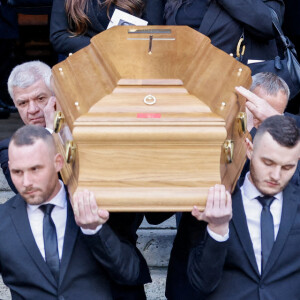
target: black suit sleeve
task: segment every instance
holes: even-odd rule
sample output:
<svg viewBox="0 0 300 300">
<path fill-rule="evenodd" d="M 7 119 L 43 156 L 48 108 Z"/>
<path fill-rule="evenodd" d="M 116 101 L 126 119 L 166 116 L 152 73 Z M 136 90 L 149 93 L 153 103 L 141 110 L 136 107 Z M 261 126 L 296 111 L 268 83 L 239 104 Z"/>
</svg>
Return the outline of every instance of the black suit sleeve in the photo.
<svg viewBox="0 0 300 300">
<path fill-rule="evenodd" d="M 8 147 L 10 139 L 6 139 L 0 142 L 0 164 L 6 179 L 10 187 L 16 194 L 18 193 L 11 179 L 8 163 Z"/>
<path fill-rule="evenodd" d="M 187 272 L 189 280 L 194 289 L 203 294 L 209 294 L 217 287 L 220 282 L 227 253 L 228 240 L 224 242 L 218 242 L 211 238 L 207 231 L 205 227 L 206 232 L 202 235 L 204 236 L 203 240 L 199 241 L 199 244 L 190 251 Z"/>
<path fill-rule="evenodd" d="M 145 283 L 145 277 L 150 282 L 150 277 L 146 263 L 144 259 L 138 251 L 128 236 L 120 234 L 116 234 L 108 224 L 104 224 L 97 234 L 93 235 L 85 235 L 85 238 L 93 255 L 96 259 L 107 271 L 116 283 L 130 285 L 136 285 Z M 126 223 L 122 225 L 126 228 Z"/>
<path fill-rule="evenodd" d="M 236 1 L 228 0 L 217 0 L 217 1 L 229 15 L 243 24 L 245 29 L 252 34 L 259 38 L 268 39 L 273 39 L 275 35 L 272 23 L 270 8 L 274 9 L 278 16 L 280 21 L 283 22 L 284 12 L 284 2 L 281 0 L 234 0 Z"/>
</svg>

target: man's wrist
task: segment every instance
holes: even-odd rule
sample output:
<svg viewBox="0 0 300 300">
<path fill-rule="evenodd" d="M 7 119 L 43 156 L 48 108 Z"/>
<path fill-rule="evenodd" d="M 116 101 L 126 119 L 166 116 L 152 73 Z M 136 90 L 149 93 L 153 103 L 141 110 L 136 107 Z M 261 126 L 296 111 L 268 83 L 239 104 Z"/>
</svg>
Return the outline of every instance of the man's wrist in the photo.
<svg viewBox="0 0 300 300">
<path fill-rule="evenodd" d="M 228 240 L 229 236 L 229 227 L 227 226 L 222 226 L 221 228 L 219 227 L 215 227 L 208 225 L 207 228 L 207 230 L 210 236 L 215 240 L 219 242 L 223 242 L 227 240 Z"/>
<path fill-rule="evenodd" d="M 44 128 L 51 134 L 53 134 L 54 130 L 48 127 Z"/>
<path fill-rule="evenodd" d="M 96 234 L 100 229 L 101 231 L 102 225 L 101 223 L 100 225 L 99 225 L 94 229 L 85 229 L 81 227 L 80 228 L 83 234 L 88 235 L 92 235 Z"/>
</svg>

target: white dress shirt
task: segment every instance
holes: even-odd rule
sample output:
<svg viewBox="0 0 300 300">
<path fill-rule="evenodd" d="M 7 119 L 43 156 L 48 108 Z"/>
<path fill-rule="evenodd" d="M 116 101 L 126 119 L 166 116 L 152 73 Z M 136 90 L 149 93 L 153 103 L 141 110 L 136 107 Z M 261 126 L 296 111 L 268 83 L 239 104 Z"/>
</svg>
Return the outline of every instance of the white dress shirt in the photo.
<svg viewBox="0 0 300 300">
<path fill-rule="evenodd" d="M 58 247 L 59 257 L 61 260 L 63 247 L 67 215 L 67 207 L 66 192 L 62 182 L 60 180 L 61 188 L 57 195 L 46 204 L 54 204 L 55 206 L 52 211 L 51 216 L 56 228 Z M 45 259 L 45 253 L 43 235 L 43 221 L 44 215 L 43 211 L 39 209 L 39 205 L 33 205 L 27 204 L 27 211 L 31 229 L 37 245 L 44 259 Z"/>
<path fill-rule="evenodd" d="M 50 201 L 44 204 L 51 204 L 55 205 L 51 213 L 51 216 L 56 228 L 58 246 L 59 258 L 61 260 L 63 248 L 65 230 L 66 226 L 67 214 L 67 197 L 63 182 L 59 180 L 61 186 L 60 190 L 56 196 Z M 29 221 L 34 238 L 39 249 L 45 261 L 45 254 L 43 234 L 43 221 L 44 215 L 43 211 L 39 209 L 39 205 L 33 205 L 27 204 L 27 210 Z M 81 228 L 82 233 L 88 235 L 92 235 L 98 232 L 102 227 L 100 224 L 96 229 L 85 229 Z"/>
<path fill-rule="evenodd" d="M 259 196 L 263 196 L 249 180 L 249 171 L 245 177 L 244 185 L 241 188 L 243 203 L 249 232 L 253 247 L 258 268 L 261 274 L 261 237 L 260 220 L 262 208 L 263 208 L 259 201 L 255 198 Z M 270 210 L 273 217 L 274 229 L 274 242 L 277 236 L 280 224 L 282 209 L 283 198 L 282 191 L 274 196 L 275 198 L 271 205 Z"/>
</svg>

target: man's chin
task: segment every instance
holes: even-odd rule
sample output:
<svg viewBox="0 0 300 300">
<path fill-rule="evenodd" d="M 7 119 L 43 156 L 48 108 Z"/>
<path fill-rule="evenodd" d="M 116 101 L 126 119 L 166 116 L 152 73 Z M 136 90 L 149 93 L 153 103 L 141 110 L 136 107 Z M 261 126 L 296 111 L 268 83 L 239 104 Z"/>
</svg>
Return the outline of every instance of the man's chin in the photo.
<svg viewBox="0 0 300 300">
<path fill-rule="evenodd" d="M 284 189 L 279 185 L 275 185 L 277 186 L 271 186 L 273 187 L 267 186 L 266 186 L 258 188 L 259 191 L 264 195 L 274 196 L 275 195 L 282 191 Z"/>
<path fill-rule="evenodd" d="M 44 199 L 42 197 L 38 196 L 32 196 L 26 195 L 22 195 L 23 199 L 25 200 L 27 204 L 34 205 L 39 205 L 44 203 Z"/>
<path fill-rule="evenodd" d="M 29 125 L 35 125 L 44 127 L 46 126 L 45 121 L 44 119 L 37 119 L 29 121 Z"/>
</svg>

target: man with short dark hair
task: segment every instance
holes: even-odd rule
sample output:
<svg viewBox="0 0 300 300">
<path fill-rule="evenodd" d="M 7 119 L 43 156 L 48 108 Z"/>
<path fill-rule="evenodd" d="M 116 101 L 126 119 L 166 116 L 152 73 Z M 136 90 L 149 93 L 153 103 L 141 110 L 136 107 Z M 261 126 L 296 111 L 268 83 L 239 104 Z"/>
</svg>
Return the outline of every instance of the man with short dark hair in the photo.
<svg viewBox="0 0 300 300">
<path fill-rule="evenodd" d="M 274 115 L 282 115 L 286 108 L 290 93 L 289 89 L 285 81 L 275 74 L 267 72 L 261 72 L 263 73 L 258 73 L 252 77 L 252 84 L 249 91 L 243 87 L 236 87 L 236 90 L 247 99 L 246 103 L 247 119 L 247 128 L 253 138 L 259 125 L 267 118 Z M 300 186 L 300 162 L 299 162 L 296 170 L 291 180 L 295 184 Z M 300 120 L 299 116 L 287 113 L 285 113 L 286 116 L 290 116 L 296 120 L 298 128 L 300 128 Z M 247 160 L 242 172 L 241 177 L 244 177 L 249 168 L 249 161 Z"/>
<path fill-rule="evenodd" d="M 245 180 L 240 181 L 232 197 L 226 192 L 224 186 L 217 186 L 210 190 L 205 210 L 201 212 L 195 207 L 192 213 L 197 220 L 190 229 L 198 234 L 195 247 L 190 250 L 188 269 L 188 275 L 192 286 L 198 294 L 208 299 L 236 300 L 245 299 L 281 299 L 298 300 L 300 291 L 300 259 L 297 246 L 300 242 L 299 230 L 300 226 L 299 188 L 289 182 L 296 169 L 300 154 L 300 136 L 298 127 L 293 119 L 283 116 L 274 116 L 265 120 L 258 129 L 253 145 L 248 141 L 247 148 L 247 155 L 250 160 L 250 172 L 246 175 Z"/>
<path fill-rule="evenodd" d="M 9 147 L 9 165 L 13 182 L 19 193 L 4 204 L 0 206 L 0 269 L 4 282 L 10 289 L 13 299 L 44 299 L 113 299 L 113 282 L 130 285 L 140 284 L 143 274 L 141 261 L 136 249 L 128 240 L 129 236 L 116 234 L 107 223 L 109 212 L 98 208 L 93 193 L 86 190 L 75 194 L 72 200 L 73 211 L 68 198 L 68 194 L 63 184 L 58 178 L 57 174 L 63 166 L 63 158 L 56 150 L 53 138 L 47 130 L 40 126 L 29 125 L 21 128 L 12 137 Z"/>
<path fill-rule="evenodd" d="M 32 124 L 45 127 L 49 130 L 53 129 L 53 123 L 56 100 L 50 85 L 51 72 L 51 68 L 42 62 L 36 61 L 20 64 L 12 70 L 8 82 L 8 90 L 19 112 L 22 119 L 25 124 Z M 145 283 L 151 282 L 148 266 L 143 256 L 136 247 L 137 236 L 136 232 L 144 217 L 144 213 L 111 213 L 108 223 L 114 232 L 121 236 L 125 236 L 135 249 L 139 257 L 141 266 L 140 279 L 136 285 L 124 285 L 114 281 L 112 290 L 114 299 L 139 300 L 146 299 L 144 288 Z M 7 180 L 14 193 L 18 193 L 10 177 L 10 171 L 8 165 L 8 149 L 9 139 L 0 142 L 0 163 Z"/>
</svg>

